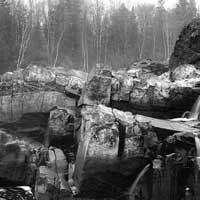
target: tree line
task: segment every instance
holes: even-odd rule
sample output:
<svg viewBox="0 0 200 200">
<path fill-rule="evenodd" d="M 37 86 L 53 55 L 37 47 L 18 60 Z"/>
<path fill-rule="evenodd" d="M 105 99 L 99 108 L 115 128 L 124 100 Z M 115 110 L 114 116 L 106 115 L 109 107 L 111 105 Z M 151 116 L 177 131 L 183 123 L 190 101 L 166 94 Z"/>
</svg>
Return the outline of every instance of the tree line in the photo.
<svg viewBox="0 0 200 200">
<path fill-rule="evenodd" d="M 148 58 L 159 61 L 167 61 L 173 49 L 176 40 L 183 26 L 190 22 L 193 18 L 198 16 L 198 12 L 195 0 L 180 0 L 174 8 L 168 9 L 164 8 L 165 0 L 159 0 L 157 6 L 149 4 L 128 7 L 122 3 L 116 4 L 115 0 L 110 0 L 110 6 L 106 5 L 100 0 L 95 0 L 91 1 L 85 0 L 51 0 L 37 1 L 31 0 L 25 3 L 19 0 L 0 0 L 0 68 L 1 72 L 9 71 L 26 66 L 31 63 L 33 63 L 50 66 L 63 66 L 71 68 L 76 68 L 87 71 L 96 63 L 100 63 L 111 66 L 116 69 L 122 67 L 129 67 L 131 63 L 144 58 Z"/>
</svg>

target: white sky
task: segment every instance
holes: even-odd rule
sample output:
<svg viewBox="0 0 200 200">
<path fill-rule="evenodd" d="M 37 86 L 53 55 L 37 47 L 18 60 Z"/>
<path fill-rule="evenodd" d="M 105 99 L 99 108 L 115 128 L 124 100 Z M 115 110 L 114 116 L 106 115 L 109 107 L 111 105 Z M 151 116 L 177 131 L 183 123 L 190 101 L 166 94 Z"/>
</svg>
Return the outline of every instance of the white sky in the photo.
<svg viewBox="0 0 200 200">
<path fill-rule="evenodd" d="M 127 6 L 128 7 L 132 7 L 132 5 L 143 4 L 152 4 L 157 5 L 158 0 L 98 0 L 103 2 L 106 4 L 104 5 L 109 5 L 111 2 L 111 4 L 114 3 L 118 4 L 124 2 Z M 175 7 L 176 3 L 180 0 L 165 0 L 165 7 L 167 8 L 171 8 Z M 200 0 L 196 0 L 197 6 L 197 8 L 200 8 Z M 23 0 L 23 1 L 28 3 L 30 1 L 28 0 Z M 37 2 L 38 1 L 45 1 L 43 0 L 33 0 Z M 95 1 L 93 0 L 87 0 L 90 1 Z M 55 0 L 51 0 L 53 1 Z"/>
<path fill-rule="evenodd" d="M 110 2 L 110 1 L 114 2 L 119 3 L 123 2 L 130 6 L 134 4 L 134 5 L 148 3 L 148 4 L 152 4 L 156 5 L 158 1 L 158 0 L 102 0 L 106 3 L 104 4 L 109 4 Z M 178 1 L 179 0 L 165 0 L 165 7 L 167 8 L 171 8 L 175 6 Z M 198 8 L 200 5 L 200 0 L 196 0 L 197 6 Z"/>
</svg>

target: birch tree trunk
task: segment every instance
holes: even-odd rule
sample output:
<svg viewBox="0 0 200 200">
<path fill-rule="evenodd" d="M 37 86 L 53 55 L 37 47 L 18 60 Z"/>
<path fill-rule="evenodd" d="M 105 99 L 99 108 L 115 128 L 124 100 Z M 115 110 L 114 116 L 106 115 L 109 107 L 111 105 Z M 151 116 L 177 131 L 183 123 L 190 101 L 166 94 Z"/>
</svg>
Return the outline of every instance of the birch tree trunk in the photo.
<svg viewBox="0 0 200 200">
<path fill-rule="evenodd" d="M 56 54 L 54 62 L 54 66 L 55 68 L 58 60 L 59 53 L 60 45 L 60 44 L 62 40 L 65 30 L 65 25 L 61 33 L 57 43 Z"/>
<path fill-rule="evenodd" d="M 166 35 L 167 49 L 167 60 L 169 60 L 170 53 L 170 49 L 169 38 L 169 31 L 168 18 L 168 14 L 166 14 L 166 21 L 165 19 L 166 23 Z"/>
<path fill-rule="evenodd" d="M 142 38 L 142 42 L 140 52 L 139 58 L 142 59 L 144 46 L 145 45 L 146 31 L 146 16 L 144 12 L 143 14 L 144 20 L 143 31 Z"/>
<path fill-rule="evenodd" d="M 17 63 L 17 68 L 18 70 L 21 66 L 22 62 L 23 62 L 25 53 L 29 42 L 32 28 L 32 12 L 31 10 L 26 20 L 24 25 L 23 25 L 24 27 L 22 31 L 22 36 L 19 53 Z"/>
</svg>

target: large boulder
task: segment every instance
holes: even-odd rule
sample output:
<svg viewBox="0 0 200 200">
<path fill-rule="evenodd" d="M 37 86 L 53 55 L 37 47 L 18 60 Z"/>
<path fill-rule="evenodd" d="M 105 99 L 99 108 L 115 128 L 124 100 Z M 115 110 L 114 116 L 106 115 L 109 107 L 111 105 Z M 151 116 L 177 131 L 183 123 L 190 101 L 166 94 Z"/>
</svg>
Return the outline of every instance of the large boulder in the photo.
<svg viewBox="0 0 200 200">
<path fill-rule="evenodd" d="M 70 114 L 68 110 L 61 108 L 57 107 L 51 110 L 48 125 L 48 130 L 51 137 L 58 137 L 70 135 L 73 135 L 74 131 L 74 116 L 71 114 Z"/>
<path fill-rule="evenodd" d="M 194 65 L 188 64 L 183 64 L 185 65 L 181 65 L 176 68 L 172 73 L 172 77 L 174 81 L 178 80 L 191 79 L 200 78 L 200 71 L 196 69 Z"/>
<path fill-rule="evenodd" d="M 85 86 L 82 92 L 81 98 L 79 102 L 79 104 L 91 105 L 98 104 L 103 104 L 107 105 L 110 103 L 111 91 L 111 85 L 112 83 L 111 74 L 110 70 L 102 69 L 104 70 L 99 69 L 93 73 L 91 73 Z"/>
<path fill-rule="evenodd" d="M 121 195 L 131 184 L 139 171 L 148 163 L 148 159 L 144 157 L 145 148 L 147 148 L 148 144 L 144 148 L 143 143 L 143 136 L 148 134 L 150 127 L 148 123 L 143 123 L 137 122 L 131 113 L 125 112 L 99 105 L 100 106 L 87 106 L 82 109 L 82 124 L 79 139 L 79 145 L 76 160 L 74 179 L 75 186 L 76 186 L 80 195 L 93 198 L 114 197 Z"/>
<path fill-rule="evenodd" d="M 172 54 L 170 58 L 169 64 L 172 71 L 177 67 L 180 65 L 185 64 L 198 64 L 200 60 L 200 18 L 196 18 L 198 19 L 195 19 L 190 23 L 186 26 L 185 26 L 179 36 L 179 38 L 176 42 L 173 53 Z"/>
</svg>

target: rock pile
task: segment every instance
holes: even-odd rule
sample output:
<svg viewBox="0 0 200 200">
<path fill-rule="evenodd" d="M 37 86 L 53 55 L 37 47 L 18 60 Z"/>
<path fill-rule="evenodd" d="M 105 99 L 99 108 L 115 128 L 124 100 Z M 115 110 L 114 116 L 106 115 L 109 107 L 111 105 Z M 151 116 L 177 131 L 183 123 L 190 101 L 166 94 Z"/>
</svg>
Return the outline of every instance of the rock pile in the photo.
<svg viewBox="0 0 200 200">
<path fill-rule="evenodd" d="M 1 76 L 0 87 L 0 131 L 0 178 L 4 184 L 15 185 L 24 184 L 36 189 L 38 199 L 67 198 L 71 195 L 69 185 L 76 188 L 80 195 L 94 198 L 97 193 L 102 197 L 115 197 L 123 195 L 135 179 L 137 175 L 155 156 L 154 149 L 160 139 L 175 132 L 196 131 L 190 124 L 179 123 L 139 115 L 145 113 L 150 116 L 163 118 L 180 117 L 185 110 L 189 110 L 199 94 L 198 86 L 200 79 L 199 70 L 192 65 L 181 65 L 173 72 L 174 82 L 170 81 L 166 65 L 146 60 L 133 64 L 130 68 L 116 71 L 103 68 L 97 68 L 88 74 L 77 70 L 66 70 L 60 67 L 56 68 L 46 68 L 30 64 L 27 68 L 7 73 Z M 76 153 L 75 174 L 69 176 L 70 183 L 67 182 L 68 166 L 74 167 L 69 155 L 71 152 Z M 153 177 L 149 173 L 149 180 Z"/>
</svg>

